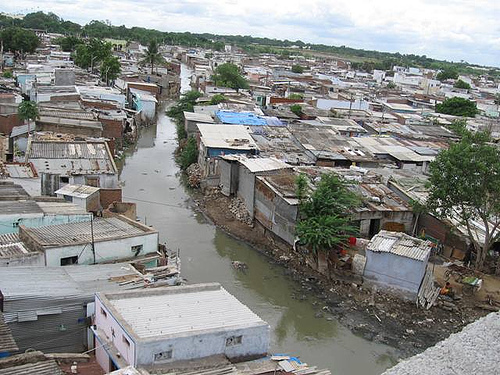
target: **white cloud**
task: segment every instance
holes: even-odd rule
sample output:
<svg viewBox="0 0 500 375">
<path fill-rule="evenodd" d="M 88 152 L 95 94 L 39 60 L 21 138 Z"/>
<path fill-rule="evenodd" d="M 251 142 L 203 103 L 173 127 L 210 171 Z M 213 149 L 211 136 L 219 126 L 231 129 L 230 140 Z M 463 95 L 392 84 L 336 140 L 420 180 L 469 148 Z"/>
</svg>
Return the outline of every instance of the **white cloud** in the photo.
<svg viewBox="0 0 500 375">
<path fill-rule="evenodd" d="M 321 0 L 300 1 L 288 0 L 205 0 L 193 1 L 111 0 L 105 2 L 96 0 L 50 0 L 44 1 L 18 0 L 9 4 L 0 5 L 0 10 L 11 12 L 44 10 L 53 12 L 66 19 L 85 24 L 93 19 L 108 20 L 117 25 L 152 27 L 166 31 L 184 31 L 250 35 L 293 40 L 300 39 L 304 41 L 405 53 L 416 53 L 438 58 L 457 61 L 462 60 L 489 65 L 499 65 L 499 37 L 500 2 L 493 0 L 414 0 L 410 2 L 397 0 Z"/>
</svg>

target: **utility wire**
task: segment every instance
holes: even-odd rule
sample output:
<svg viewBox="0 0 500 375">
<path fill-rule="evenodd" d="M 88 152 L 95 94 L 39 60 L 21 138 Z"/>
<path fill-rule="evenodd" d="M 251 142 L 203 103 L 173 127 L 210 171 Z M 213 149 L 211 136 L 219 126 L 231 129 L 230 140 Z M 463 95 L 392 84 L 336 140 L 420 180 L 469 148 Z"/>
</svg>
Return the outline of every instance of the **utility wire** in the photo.
<svg viewBox="0 0 500 375">
<path fill-rule="evenodd" d="M 134 201 L 142 202 L 147 203 L 160 205 L 169 207 L 181 209 L 185 210 L 189 210 L 189 208 L 183 207 L 179 207 L 181 206 L 166 203 L 162 202 L 153 201 L 140 199 L 136 198 L 126 197 L 125 196 L 122 198 Z"/>
</svg>

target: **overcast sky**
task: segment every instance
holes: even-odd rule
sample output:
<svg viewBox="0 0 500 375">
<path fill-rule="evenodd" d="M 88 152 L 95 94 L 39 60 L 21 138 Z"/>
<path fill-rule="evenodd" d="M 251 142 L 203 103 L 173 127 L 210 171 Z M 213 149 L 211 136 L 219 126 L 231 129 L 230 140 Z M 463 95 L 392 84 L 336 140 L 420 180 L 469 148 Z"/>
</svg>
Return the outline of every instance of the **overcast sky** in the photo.
<svg viewBox="0 0 500 375">
<path fill-rule="evenodd" d="M 84 24 L 94 19 L 109 20 L 113 25 L 140 26 L 167 31 L 183 31 L 249 35 L 309 42 L 393 52 L 424 54 L 431 57 L 456 61 L 464 60 L 470 62 L 500 67 L 500 0 L 415 0 L 411 1 L 391 0 L 207 0 L 200 1 L 160 0 L 21 0 L 5 1 L 0 5 L 0 10 L 10 13 L 29 12 L 41 10 L 54 12 L 65 19 Z"/>
</svg>

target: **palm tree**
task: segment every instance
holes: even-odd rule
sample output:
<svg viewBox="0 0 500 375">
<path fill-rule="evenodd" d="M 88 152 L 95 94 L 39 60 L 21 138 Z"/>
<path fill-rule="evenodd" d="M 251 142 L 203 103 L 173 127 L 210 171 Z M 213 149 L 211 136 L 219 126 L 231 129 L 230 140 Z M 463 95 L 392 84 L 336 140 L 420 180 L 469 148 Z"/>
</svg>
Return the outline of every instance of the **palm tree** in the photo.
<svg viewBox="0 0 500 375">
<path fill-rule="evenodd" d="M 18 109 L 18 114 L 19 118 L 23 121 L 27 120 L 28 122 L 28 135 L 30 131 L 30 121 L 34 120 L 39 117 L 39 113 L 38 108 L 36 103 L 31 101 L 24 101 L 19 104 Z"/>
<path fill-rule="evenodd" d="M 151 74 L 153 74 L 153 69 L 155 64 L 160 64 L 164 62 L 164 60 L 162 56 L 159 52 L 158 47 L 156 40 L 152 40 L 149 44 L 149 45 L 146 52 L 145 51 L 144 57 L 141 61 L 141 63 L 145 65 L 147 64 L 151 66 Z"/>
</svg>

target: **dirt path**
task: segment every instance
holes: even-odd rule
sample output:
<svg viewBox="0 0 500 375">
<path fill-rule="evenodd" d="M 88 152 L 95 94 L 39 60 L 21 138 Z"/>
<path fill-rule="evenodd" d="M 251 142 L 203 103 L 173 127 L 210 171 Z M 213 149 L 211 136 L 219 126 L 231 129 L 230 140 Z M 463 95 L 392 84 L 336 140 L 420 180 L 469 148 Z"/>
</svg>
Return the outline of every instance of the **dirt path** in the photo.
<svg viewBox="0 0 500 375">
<path fill-rule="evenodd" d="M 387 344 L 399 350 L 401 357 L 411 356 L 440 341 L 489 312 L 476 307 L 478 301 L 472 298 L 440 304 L 428 310 L 417 308 L 414 302 L 404 301 L 389 294 L 373 290 L 353 281 L 346 274 L 340 275 L 334 280 L 330 280 L 314 271 L 306 265 L 305 259 L 299 254 L 290 250 L 285 250 L 263 235 L 262 231 L 239 221 L 233 212 L 228 209 L 232 202 L 230 198 L 224 196 L 217 191 L 211 191 L 207 195 L 195 194 L 195 201 L 202 212 L 219 227 L 231 235 L 250 244 L 257 250 L 269 256 L 270 261 L 282 265 L 286 274 L 297 282 L 297 287 L 292 298 L 305 299 L 313 293 L 320 302 L 316 302 L 318 318 L 335 319 L 362 337 Z M 436 267 L 437 280 L 442 281 L 443 267 Z M 493 283 L 492 291 L 498 291 Z M 484 298 L 484 293 L 480 293 L 479 298 Z"/>
</svg>

